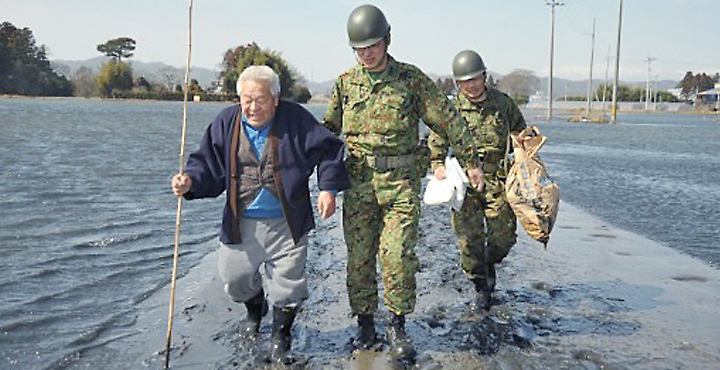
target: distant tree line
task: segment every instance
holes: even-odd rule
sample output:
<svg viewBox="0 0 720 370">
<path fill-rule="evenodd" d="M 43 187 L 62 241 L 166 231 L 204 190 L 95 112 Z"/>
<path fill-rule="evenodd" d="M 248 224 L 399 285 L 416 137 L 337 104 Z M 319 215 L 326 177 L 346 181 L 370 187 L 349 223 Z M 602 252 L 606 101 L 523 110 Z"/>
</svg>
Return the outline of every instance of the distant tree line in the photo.
<svg viewBox="0 0 720 370">
<path fill-rule="evenodd" d="M 300 74 L 288 65 L 286 61 L 282 58 L 279 52 L 266 49 L 261 49 L 255 42 L 229 49 L 225 52 L 219 77 L 225 91 L 233 95 L 236 95 L 236 82 L 239 75 L 245 68 L 254 65 L 266 65 L 273 69 L 279 76 L 281 87 L 280 97 L 286 99 L 303 103 L 309 101 L 311 97 L 310 91 L 307 87 L 300 85 L 304 80 Z"/>
<path fill-rule="evenodd" d="M 717 73 L 712 77 L 704 73 L 700 74 L 694 74 L 690 71 L 687 71 L 683 79 L 678 83 L 677 88 L 681 88 L 681 98 L 689 99 L 701 92 L 713 89 L 716 83 L 720 82 L 720 74 Z"/>
<path fill-rule="evenodd" d="M 4 22 L 0 27 L 0 94 L 13 94 L 35 96 L 68 96 L 72 94 L 72 86 L 66 77 L 58 74 L 53 70 L 47 58 L 45 45 L 37 46 L 31 30 L 27 28 L 18 28 L 8 22 Z"/>
<path fill-rule="evenodd" d="M 502 77 L 497 83 L 497 88 L 510 96 L 517 104 L 526 104 L 534 93 L 540 89 L 541 81 L 532 71 L 523 69 L 517 69 Z"/>
<path fill-rule="evenodd" d="M 678 83 L 677 87 L 680 91 L 679 97 L 667 91 L 651 91 L 650 101 L 665 102 L 678 102 L 682 99 L 688 101 L 692 99 L 698 93 L 712 89 L 716 83 L 720 81 L 720 73 L 712 77 L 704 73 L 695 75 L 692 72 L 688 71 L 683 79 Z M 634 101 L 641 102 L 647 100 L 647 89 L 640 87 L 631 87 L 619 84 L 617 94 L 617 101 Z M 604 96 L 609 100 L 612 99 L 612 85 L 601 84 L 595 91 L 595 99 L 599 101 L 599 97 Z M 568 97 L 567 100 L 586 100 L 586 97 Z"/>
<path fill-rule="evenodd" d="M 623 85 L 618 85 L 617 94 L 617 101 L 634 102 L 646 101 L 647 89 L 640 87 L 631 87 Z M 659 91 L 651 91 L 650 101 L 667 102 L 677 102 L 679 101 L 678 97 L 667 91 Z M 607 101 L 612 100 L 613 90 L 613 85 L 602 83 L 594 92 L 594 100 L 601 100 L 604 95 Z M 584 96 L 573 99 L 574 98 L 569 98 L 566 100 L 580 100 L 584 101 L 588 98 Z"/>
<path fill-rule="evenodd" d="M 642 102 L 646 100 L 647 91 L 645 88 L 637 87 L 632 87 L 619 84 L 617 92 L 617 101 L 630 102 Z M 595 89 L 592 98 L 595 101 L 601 101 L 605 96 L 605 101 L 611 101 L 613 93 L 613 85 L 607 85 L 603 83 Z M 667 91 L 656 91 L 651 91 L 650 101 L 665 102 L 678 102 L 680 101 L 677 96 Z M 584 96 L 568 96 L 558 99 L 562 101 L 587 101 L 587 96 L 583 95 Z"/>
<path fill-rule="evenodd" d="M 517 104 L 525 104 L 529 101 L 529 97 L 539 89 L 540 85 L 540 79 L 531 71 L 523 69 L 517 69 L 506 75 L 497 82 L 491 74 L 487 76 L 486 87 L 496 88 L 510 96 Z M 452 78 L 438 78 L 435 83 L 448 95 L 457 94 L 457 88 Z"/>
<path fill-rule="evenodd" d="M 447 95 L 453 95 L 457 93 L 457 88 L 453 79 L 451 78 L 438 78 L 435 82 L 441 90 L 442 91 Z"/>
<path fill-rule="evenodd" d="M 169 68 L 163 72 L 164 81 L 150 81 L 143 76 L 134 77 L 132 66 L 127 60 L 133 56 L 136 45 L 135 40 L 129 37 L 118 37 L 96 46 L 98 51 L 111 58 L 97 73 L 88 67 L 81 67 L 71 76 L 67 73 L 58 73 L 48 60 L 45 45 L 37 46 L 31 30 L 27 28 L 18 28 L 8 22 L 0 24 L 0 94 L 12 94 L 36 96 L 85 96 L 178 100 L 183 98 L 183 87 L 178 81 L 178 74 L 174 68 Z M 250 65 L 268 65 L 279 75 L 281 83 L 281 98 L 301 102 L 308 102 L 312 97 L 303 77 L 286 62 L 277 51 L 261 48 L 255 42 L 226 50 L 223 57 L 221 70 L 218 76 L 219 84 L 210 91 L 203 90 L 197 80 L 190 80 L 189 93 L 201 96 L 202 100 L 236 99 L 235 84 L 240 72 Z M 532 71 L 517 69 L 497 81 L 488 75 L 488 86 L 493 86 L 506 93 L 520 104 L 526 103 L 531 95 L 540 88 L 540 81 Z M 681 91 L 681 98 L 689 99 L 701 92 L 711 89 L 720 81 L 720 73 L 710 76 L 704 73 L 694 74 L 689 70 L 677 86 Z M 618 86 L 618 101 L 645 101 L 646 89 Z M 457 92 L 453 79 L 441 78 L 435 81 L 447 95 Z M 595 90 L 595 98 L 612 96 L 611 86 L 602 85 Z M 676 96 L 664 91 L 656 91 L 657 101 L 677 101 Z M 567 100 L 585 100 L 587 97 L 571 97 Z"/>
<path fill-rule="evenodd" d="M 13 94 L 35 96 L 67 96 L 129 98 L 171 100 L 181 100 L 183 96 L 183 87 L 179 82 L 180 77 L 176 69 L 169 67 L 161 72 L 163 76 L 161 81 L 152 81 L 142 76 L 136 77 L 129 59 L 133 57 L 137 42 L 129 37 L 117 37 L 96 46 L 97 51 L 111 58 L 96 71 L 88 67 L 81 67 L 70 76 L 70 69 L 66 67 L 62 74 L 53 69 L 48 59 L 45 46 L 36 46 L 32 31 L 28 28 L 19 29 L 5 21 L 0 27 L 0 94 Z M 235 82 L 240 72 L 250 65 L 269 65 L 280 77 L 282 98 L 304 103 L 311 99 L 311 94 L 307 87 L 300 85 L 306 81 L 275 51 L 262 49 L 254 43 L 227 50 L 223 59 L 223 69 L 219 74 L 220 86 L 215 86 L 208 91 L 204 90 L 196 79 L 189 80 L 188 92 L 192 95 L 199 95 L 202 100 L 236 100 Z"/>
</svg>

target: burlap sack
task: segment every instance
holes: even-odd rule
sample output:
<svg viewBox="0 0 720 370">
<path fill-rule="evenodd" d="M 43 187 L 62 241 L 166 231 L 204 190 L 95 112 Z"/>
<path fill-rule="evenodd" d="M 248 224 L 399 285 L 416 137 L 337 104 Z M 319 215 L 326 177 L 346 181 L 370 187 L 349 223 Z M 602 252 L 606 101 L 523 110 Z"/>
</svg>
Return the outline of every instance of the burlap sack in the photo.
<svg viewBox="0 0 720 370">
<path fill-rule="evenodd" d="M 546 140 L 545 136 L 541 136 L 537 127 L 528 127 L 518 135 L 511 135 L 514 152 L 514 162 L 508 174 L 506 181 L 506 195 L 509 203 L 522 226 L 532 238 L 542 243 L 546 246 L 558 212 L 559 200 L 559 188 L 556 183 L 551 180 L 544 165 L 537 154 Z M 521 145 L 519 137 L 524 138 Z"/>
</svg>

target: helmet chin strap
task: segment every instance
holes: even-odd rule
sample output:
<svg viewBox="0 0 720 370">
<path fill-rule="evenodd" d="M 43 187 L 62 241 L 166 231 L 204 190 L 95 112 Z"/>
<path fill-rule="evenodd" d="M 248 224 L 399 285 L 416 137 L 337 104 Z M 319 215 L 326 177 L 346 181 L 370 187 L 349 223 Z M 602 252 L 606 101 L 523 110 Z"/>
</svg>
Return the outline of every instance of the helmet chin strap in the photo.
<svg viewBox="0 0 720 370">
<path fill-rule="evenodd" d="M 388 52 L 390 41 L 390 36 L 389 34 L 384 37 L 385 44 L 384 53 L 383 57 L 378 64 L 378 66 L 384 64 L 387 60 L 388 62 L 389 56 Z M 365 65 L 360 59 L 357 54 L 355 52 L 353 53 L 357 62 L 362 65 L 366 69 L 372 69 L 365 66 Z M 377 66 L 373 67 L 373 68 L 377 67 Z"/>
<path fill-rule="evenodd" d="M 458 83 L 458 81 L 453 79 L 453 81 L 458 92 L 464 95 L 471 101 L 475 103 L 481 102 L 486 100 L 488 96 L 488 88 L 486 82 L 487 81 L 483 81 L 483 87 L 484 85 L 483 92 L 477 97 L 470 97 L 467 93 L 463 92 Z"/>
<path fill-rule="evenodd" d="M 358 62 L 363 65 L 363 67 L 367 70 L 371 70 L 376 68 L 381 65 L 386 64 L 386 63 L 388 59 L 388 55 L 389 54 L 385 53 L 384 57 L 380 60 L 376 66 L 372 67 L 368 67 L 363 64 L 358 58 L 356 55 L 356 59 L 358 59 Z M 383 71 L 379 71 L 377 72 L 381 72 Z"/>
<path fill-rule="evenodd" d="M 487 86 L 485 86 L 485 88 L 481 94 L 476 98 L 469 99 L 472 101 L 476 103 L 482 102 L 486 100 L 488 96 Z"/>
</svg>

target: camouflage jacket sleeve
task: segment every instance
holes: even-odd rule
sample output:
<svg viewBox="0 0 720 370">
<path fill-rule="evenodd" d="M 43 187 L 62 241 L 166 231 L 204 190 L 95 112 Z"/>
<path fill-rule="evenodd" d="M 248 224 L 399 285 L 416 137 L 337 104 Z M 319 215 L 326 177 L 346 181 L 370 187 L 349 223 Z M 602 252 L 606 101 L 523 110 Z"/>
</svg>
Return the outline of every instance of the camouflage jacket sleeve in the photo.
<svg viewBox="0 0 720 370">
<path fill-rule="evenodd" d="M 340 136 L 342 129 L 342 119 L 343 115 L 342 108 L 342 97 L 340 85 L 341 83 L 341 76 L 335 82 L 332 90 L 330 99 L 328 103 L 326 112 L 323 119 L 322 124 L 328 129 L 336 135 Z"/>
<path fill-rule="evenodd" d="M 422 120 L 432 132 L 428 142 L 431 149 L 431 157 L 434 169 L 440 157 L 443 161 L 447 153 L 448 147 L 452 148 L 453 154 L 467 164 L 466 167 L 478 167 L 482 164 L 477 149 L 474 144 L 474 140 L 466 122 L 447 97 L 431 79 L 423 74 L 420 81 L 424 86 L 416 90 L 425 95 L 420 98 L 423 109 Z M 431 146 L 431 141 L 436 143 Z"/>
<path fill-rule="evenodd" d="M 526 123 L 524 118 L 518 106 L 514 101 L 510 100 L 511 104 L 511 108 L 509 110 L 509 114 L 510 132 L 514 133 L 518 133 L 526 128 Z"/>
<path fill-rule="evenodd" d="M 428 139 L 428 146 L 430 150 L 431 167 L 433 171 L 434 170 L 439 167 L 444 165 L 444 160 L 447 155 L 449 146 L 449 142 L 442 137 L 431 130 Z"/>
</svg>

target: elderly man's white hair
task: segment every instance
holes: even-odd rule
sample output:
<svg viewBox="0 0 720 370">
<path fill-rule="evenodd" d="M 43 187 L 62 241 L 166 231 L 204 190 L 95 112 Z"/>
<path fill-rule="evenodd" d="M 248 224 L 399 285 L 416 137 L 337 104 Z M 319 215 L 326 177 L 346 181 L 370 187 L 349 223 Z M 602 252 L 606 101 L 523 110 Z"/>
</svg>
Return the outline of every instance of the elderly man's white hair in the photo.
<svg viewBox="0 0 720 370">
<path fill-rule="evenodd" d="M 256 65 L 245 68 L 240 75 L 237 81 L 236 90 L 239 97 L 242 92 L 242 84 L 246 81 L 252 81 L 268 83 L 270 87 L 271 94 L 276 98 L 278 98 L 281 90 L 279 76 L 270 67 L 263 65 L 262 66 Z"/>
</svg>

